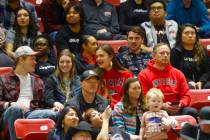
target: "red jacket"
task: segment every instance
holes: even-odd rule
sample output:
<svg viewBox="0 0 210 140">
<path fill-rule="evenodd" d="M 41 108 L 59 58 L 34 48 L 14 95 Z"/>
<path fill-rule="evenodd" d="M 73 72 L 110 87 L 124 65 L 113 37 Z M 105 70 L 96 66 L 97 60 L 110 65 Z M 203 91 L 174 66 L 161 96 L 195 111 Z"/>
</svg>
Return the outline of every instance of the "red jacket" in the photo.
<svg viewBox="0 0 210 140">
<path fill-rule="evenodd" d="M 155 61 L 151 60 L 148 63 L 147 68 L 143 70 L 138 74 L 138 78 L 141 82 L 143 94 L 146 95 L 146 94 L 150 88 L 155 88 L 153 87 L 160 89 L 163 93 L 165 98 L 164 101 L 165 102 L 169 101 L 170 102 L 180 101 L 183 107 L 188 106 L 189 106 L 191 100 L 188 86 L 185 78 L 183 73 L 179 70 L 173 67 L 169 64 L 164 70 L 160 70 L 156 68 L 153 66 L 154 62 Z"/>
</svg>

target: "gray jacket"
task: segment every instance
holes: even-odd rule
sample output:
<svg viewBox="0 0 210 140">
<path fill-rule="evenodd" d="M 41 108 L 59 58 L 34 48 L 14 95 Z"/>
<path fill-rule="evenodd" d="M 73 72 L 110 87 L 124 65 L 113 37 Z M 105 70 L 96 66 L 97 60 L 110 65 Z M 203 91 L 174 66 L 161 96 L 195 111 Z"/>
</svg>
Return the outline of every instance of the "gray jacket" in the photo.
<svg viewBox="0 0 210 140">
<path fill-rule="evenodd" d="M 169 42 L 171 48 L 174 48 L 175 46 L 176 41 L 176 37 L 178 29 L 178 25 L 175 21 L 171 20 L 165 20 L 166 22 L 166 27 L 165 25 L 166 29 L 165 28 L 166 32 L 166 35 Z M 154 47 L 157 43 L 157 37 L 154 25 L 149 21 L 150 22 L 145 22 L 140 25 L 145 29 L 147 41 L 147 46 L 150 47 Z"/>
</svg>

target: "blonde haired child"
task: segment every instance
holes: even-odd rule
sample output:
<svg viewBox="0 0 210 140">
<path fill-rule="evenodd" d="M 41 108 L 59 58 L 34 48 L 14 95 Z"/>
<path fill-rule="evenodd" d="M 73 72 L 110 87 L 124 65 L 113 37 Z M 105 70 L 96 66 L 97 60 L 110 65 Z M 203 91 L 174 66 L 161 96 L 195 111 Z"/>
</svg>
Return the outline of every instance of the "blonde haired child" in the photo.
<svg viewBox="0 0 210 140">
<path fill-rule="evenodd" d="M 145 140 L 143 139 L 150 140 L 166 140 L 168 139 L 167 132 L 169 130 L 173 127 L 176 126 L 176 120 L 172 119 L 168 116 L 167 112 L 163 110 L 161 110 L 162 108 L 164 96 L 160 89 L 154 88 L 152 88 L 147 92 L 146 97 L 146 105 L 148 109 L 148 111 L 144 113 L 141 121 L 140 138 L 140 140 Z"/>
</svg>

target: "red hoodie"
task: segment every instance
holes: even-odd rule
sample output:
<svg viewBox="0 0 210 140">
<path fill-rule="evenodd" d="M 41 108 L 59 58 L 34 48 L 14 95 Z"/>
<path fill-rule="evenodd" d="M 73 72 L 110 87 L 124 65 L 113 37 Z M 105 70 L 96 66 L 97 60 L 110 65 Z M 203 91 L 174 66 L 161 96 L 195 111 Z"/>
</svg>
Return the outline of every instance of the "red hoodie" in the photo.
<svg viewBox="0 0 210 140">
<path fill-rule="evenodd" d="M 189 106 L 191 100 L 189 90 L 186 80 L 183 73 L 179 70 L 173 67 L 169 64 L 164 70 L 160 70 L 154 67 L 154 61 L 152 60 L 151 59 L 148 63 L 147 68 L 141 71 L 138 75 L 138 79 L 141 81 L 143 94 L 146 95 L 146 94 L 150 88 L 154 88 L 154 87 L 159 89 L 163 92 L 164 96 L 165 97 L 164 102 L 171 102 L 180 101 L 183 107 L 188 106 Z"/>
<path fill-rule="evenodd" d="M 120 101 L 122 96 L 123 96 L 122 87 L 125 81 L 129 78 L 133 77 L 133 74 L 131 72 L 127 71 L 118 71 L 113 68 L 109 71 L 104 71 L 102 77 L 103 80 L 107 89 L 108 89 L 111 95 L 111 105 L 113 108 L 114 104 L 115 104 Z"/>
</svg>

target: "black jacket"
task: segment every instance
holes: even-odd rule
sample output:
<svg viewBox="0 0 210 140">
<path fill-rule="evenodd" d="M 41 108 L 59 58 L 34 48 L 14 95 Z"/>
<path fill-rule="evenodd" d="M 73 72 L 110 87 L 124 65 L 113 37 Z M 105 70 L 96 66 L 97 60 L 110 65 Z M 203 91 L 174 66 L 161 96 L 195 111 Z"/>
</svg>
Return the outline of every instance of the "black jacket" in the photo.
<svg viewBox="0 0 210 140">
<path fill-rule="evenodd" d="M 210 59 L 207 53 L 206 49 L 204 49 L 205 55 L 205 57 L 203 61 L 198 65 L 198 64 L 194 62 L 190 62 L 188 61 L 187 65 L 184 60 L 185 55 L 184 54 L 185 50 L 180 46 L 176 46 L 178 47 L 173 48 L 171 52 L 171 62 L 172 66 L 173 66 L 178 69 L 182 71 L 184 74 L 188 82 L 190 81 L 194 81 L 196 82 L 200 81 L 205 83 L 206 82 L 209 80 L 210 70 Z"/>
<path fill-rule="evenodd" d="M 101 29 L 106 28 L 108 32 L 115 34 L 119 32 L 119 26 L 117 13 L 115 7 L 103 1 L 101 4 L 102 5 L 97 6 L 95 0 L 86 0 L 83 2 L 82 0 L 82 6 L 84 10 L 85 16 L 86 18 L 84 27 L 86 32 L 89 34 L 94 35 L 96 34 L 97 30 Z"/>
<path fill-rule="evenodd" d="M 74 54 L 76 54 L 80 52 L 81 50 L 81 40 L 83 35 L 85 34 L 83 30 L 82 29 L 78 32 L 74 32 L 70 29 L 69 25 L 64 25 L 58 32 L 56 36 L 55 41 L 56 47 L 59 53 L 62 49 L 68 49 Z"/>
<path fill-rule="evenodd" d="M 91 108 L 93 108 L 102 113 L 106 108 L 108 105 L 108 104 L 107 100 L 102 97 L 101 96 L 96 94 L 93 103 L 90 104 L 85 102 L 85 100 L 84 100 L 82 92 L 81 93 L 73 97 L 70 101 L 65 104 L 65 106 L 75 107 L 78 110 L 79 114 L 78 116 L 81 118 L 82 113 L 88 109 Z"/>
<path fill-rule="evenodd" d="M 120 28 L 123 33 L 126 33 L 131 30 L 131 27 L 136 25 L 140 26 L 139 25 L 144 22 L 149 21 L 148 11 L 147 8 L 148 2 L 144 0 L 142 4 L 137 5 L 134 0 L 128 0 L 125 2 L 120 4 L 119 11 L 119 22 Z"/>
</svg>

